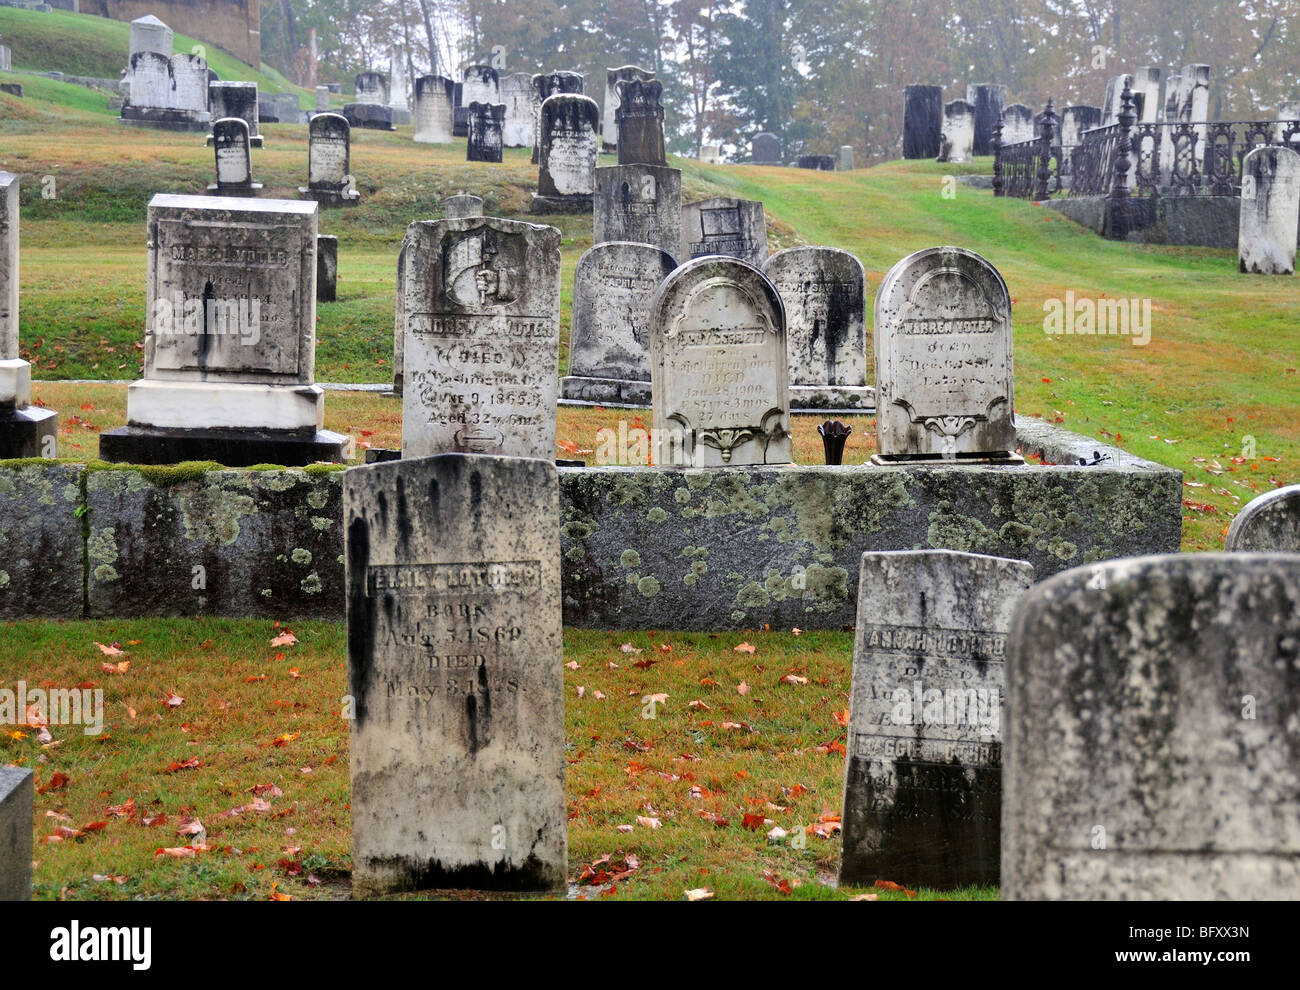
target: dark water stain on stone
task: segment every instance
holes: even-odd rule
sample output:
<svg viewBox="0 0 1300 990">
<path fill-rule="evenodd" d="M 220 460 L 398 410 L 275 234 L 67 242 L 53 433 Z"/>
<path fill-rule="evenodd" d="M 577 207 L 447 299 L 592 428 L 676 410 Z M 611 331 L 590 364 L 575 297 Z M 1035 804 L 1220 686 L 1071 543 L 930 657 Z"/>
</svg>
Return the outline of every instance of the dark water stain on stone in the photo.
<svg viewBox="0 0 1300 990">
<path fill-rule="evenodd" d="M 354 715 L 359 727 L 366 717 L 365 685 L 370 682 L 374 658 L 375 599 L 367 594 L 367 573 L 370 559 L 369 526 L 365 519 L 357 518 L 350 523 L 347 536 L 348 574 L 348 615 L 347 632 L 349 661 L 351 668 L 350 683 L 357 692 L 354 696 Z"/>
</svg>

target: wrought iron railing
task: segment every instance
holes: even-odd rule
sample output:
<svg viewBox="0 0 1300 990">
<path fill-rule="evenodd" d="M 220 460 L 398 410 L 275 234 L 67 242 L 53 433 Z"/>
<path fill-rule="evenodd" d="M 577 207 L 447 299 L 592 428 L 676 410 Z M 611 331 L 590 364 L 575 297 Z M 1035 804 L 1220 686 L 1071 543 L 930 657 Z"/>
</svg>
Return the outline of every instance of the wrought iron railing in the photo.
<svg viewBox="0 0 1300 990">
<path fill-rule="evenodd" d="M 1058 118 L 1049 99 L 1046 109 L 1040 117 L 1040 134 L 1033 139 L 1006 145 L 1002 143 L 1003 123 L 999 120 L 993 138 L 994 162 L 993 192 L 995 196 L 1040 200 L 1046 200 L 1052 193 L 1061 190 L 1061 170 L 1062 150 L 1058 142 Z"/>
</svg>

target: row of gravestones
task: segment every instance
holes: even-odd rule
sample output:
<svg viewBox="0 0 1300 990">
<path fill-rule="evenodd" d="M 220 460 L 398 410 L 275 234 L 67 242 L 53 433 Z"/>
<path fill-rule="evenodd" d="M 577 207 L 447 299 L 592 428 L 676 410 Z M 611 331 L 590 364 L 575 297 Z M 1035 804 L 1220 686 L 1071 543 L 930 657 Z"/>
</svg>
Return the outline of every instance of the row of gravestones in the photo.
<svg viewBox="0 0 1300 990">
<path fill-rule="evenodd" d="M 319 112 L 312 115 L 309 125 L 308 184 L 298 189 L 301 196 L 326 206 L 353 205 L 361 199 L 351 172 L 350 157 L 351 128 L 345 116 L 330 112 Z M 262 186 L 253 180 L 251 152 L 254 142 L 247 120 L 240 116 L 219 118 L 213 124 L 210 139 L 214 149 L 216 178 L 206 191 L 218 196 L 252 197 Z"/>
<path fill-rule="evenodd" d="M 754 165 L 767 166 L 783 166 L 780 140 L 778 136 L 769 132 L 760 132 L 751 139 L 751 160 Z M 837 167 L 836 157 L 829 155 L 798 155 L 795 164 L 797 168 L 825 171 L 835 171 Z M 848 145 L 839 147 L 838 166 L 839 171 L 851 171 L 854 167 L 853 147 Z"/>
</svg>

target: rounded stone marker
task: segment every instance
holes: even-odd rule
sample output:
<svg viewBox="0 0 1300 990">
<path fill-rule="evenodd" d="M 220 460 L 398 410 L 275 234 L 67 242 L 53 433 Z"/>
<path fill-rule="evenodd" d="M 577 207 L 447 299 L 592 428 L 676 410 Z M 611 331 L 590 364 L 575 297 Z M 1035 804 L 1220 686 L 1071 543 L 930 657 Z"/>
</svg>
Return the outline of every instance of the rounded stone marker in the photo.
<svg viewBox="0 0 1300 990">
<path fill-rule="evenodd" d="M 1248 503 L 1233 520 L 1226 536 L 1225 547 L 1227 551 L 1267 551 L 1291 553 L 1300 553 L 1300 485 L 1291 485 L 1262 495 Z"/>
</svg>

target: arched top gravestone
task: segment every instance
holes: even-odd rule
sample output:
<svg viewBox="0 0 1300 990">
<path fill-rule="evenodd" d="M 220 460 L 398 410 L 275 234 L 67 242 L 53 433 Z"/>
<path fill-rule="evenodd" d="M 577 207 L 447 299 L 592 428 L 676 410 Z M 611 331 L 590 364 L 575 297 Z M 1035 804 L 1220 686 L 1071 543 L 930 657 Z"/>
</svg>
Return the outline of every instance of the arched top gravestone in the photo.
<svg viewBox="0 0 1300 990">
<path fill-rule="evenodd" d="M 1266 551 L 1300 553 L 1300 485 L 1290 485 L 1254 498 L 1239 512 L 1230 525 L 1226 538 L 1225 549 L 1229 551 Z"/>
</svg>

